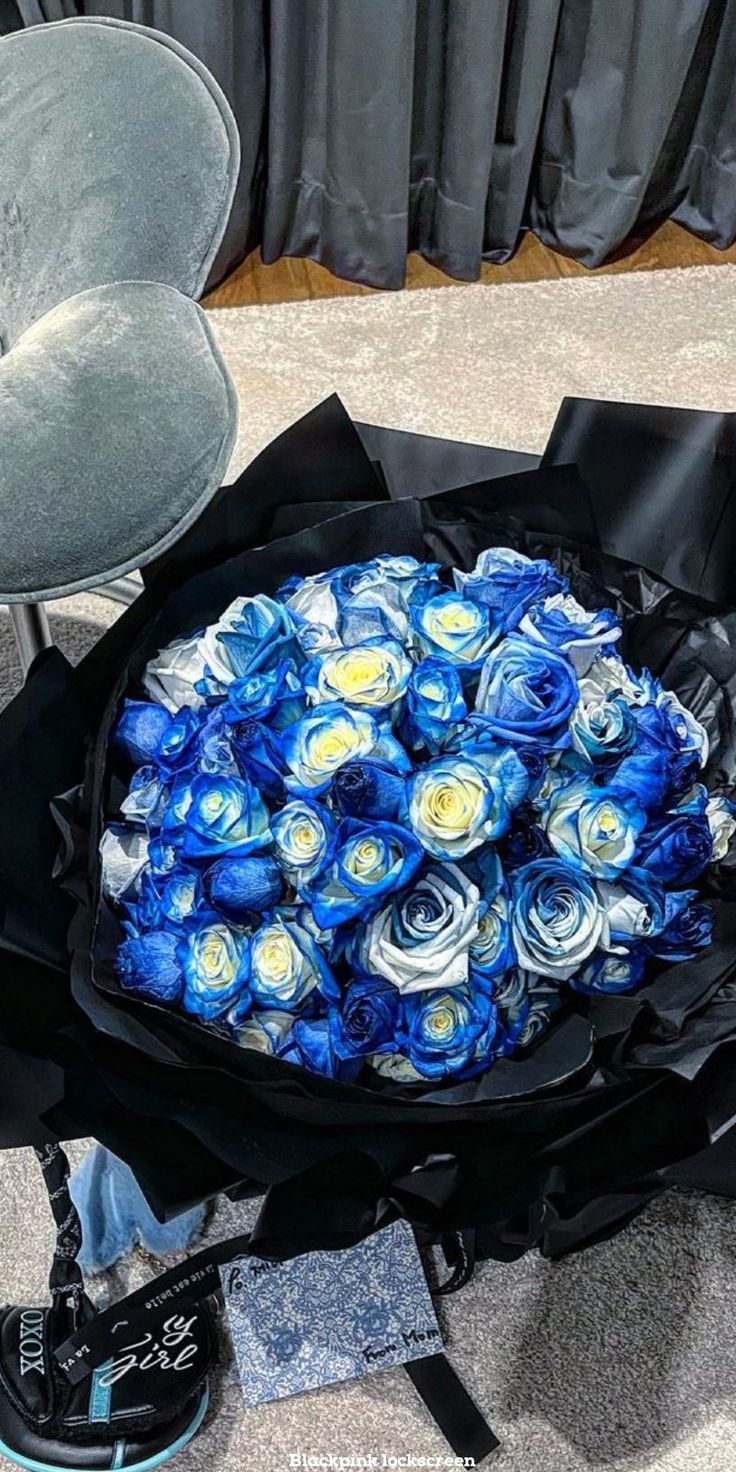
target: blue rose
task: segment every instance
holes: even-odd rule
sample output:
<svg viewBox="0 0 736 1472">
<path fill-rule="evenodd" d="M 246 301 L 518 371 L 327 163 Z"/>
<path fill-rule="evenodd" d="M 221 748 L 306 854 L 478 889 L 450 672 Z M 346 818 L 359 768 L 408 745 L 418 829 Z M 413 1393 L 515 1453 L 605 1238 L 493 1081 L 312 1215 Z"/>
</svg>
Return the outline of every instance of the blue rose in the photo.
<svg viewBox="0 0 736 1472">
<path fill-rule="evenodd" d="M 337 1055 L 342 1058 L 362 1058 L 370 1054 L 395 1051 L 397 1047 L 396 1038 L 400 1001 L 397 990 L 381 977 L 359 977 L 348 985 L 338 1008 L 332 1009 L 330 1015 L 333 1045 Z"/>
<path fill-rule="evenodd" d="M 636 988 L 643 979 L 645 970 L 645 954 L 641 951 L 633 951 L 624 955 L 596 952 L 571 980 L 570 984 L 575 991 L 586 995 L 605 994 L 614 995 L 628 992 Z"/>
<path fill-rule="evenodd" d="M 204 717 L 198 740 L 198 766 L 200 772 L 215 775 L 237 775 L 237 768 L 230 738 L 231 730 L 224 718 L 222 703 L 212 707 L 202 707 L 202 713 Z"/>
<path fill-rule="evenodd" d="M 233 931 L 227 924 L 219 920 L 206 920 L 193 928 L 179 941 L 178 954 L 184 976 L 185 986 L 182 1001 L 186 1011 L 208 1021 L 220 1017 L 231 1009 L 236 999 L 245 1009 L 248 1001 L 248 983 L 250 971 L 250 954 L 249 943 L 246 937 Z"/>
<path fill-rule="evenodd" d="M 238 1046 L 272 1056 L 277 1055 L 284 1045 L 295 1019 L 292 1014 L 275 1010 L 254 1012 L 241 1021 L 240 1017 L 241 1009 L 236 1005 L 236 1013 L 233 1023 L 234 1030 L 233 1039 Z M 230 1021 L 226 1016 L 225 1021 Z"/>
<path fill-rule="evenodd" d="M 659 690 L 656 700 L 635 707 L 633 711 L 638 733 L 637 756 L 663 760 L 666 765 L 666 790 L 670 797 L 676 797 L 687 791 L 696 779 L 708 755 L 708 739 L 705 730 L 681 704 L 673 693 Z"/>
<path fill-rule="evenodd" d="M 366 711 L 351 709 L 339 702 L 326 702 L 310 712 L 282 733 L 283 753 L 289 772 L 286 779 L 287 786 L 296 794 L 306 797 L 315 796 L 327 789 L 336 773 L 345 763 L 368 755 L 375 747 L 379 738 L 379 728 L 373 716 Z"/>
<path fill-rule="evenodd" d="M 616 615 L 611 609 L 585 610 L 570 593 L 558 592 L 547 596 L 530 607 L 519 622 L 519 632 L 528 638 L 549 646 L 568 658 L 580 676 L 584 675 L 600 651 L 609 649 L 621 636 L 622 631 Z"/>
<path fill-rule="evenodd" d="M 612 879 L 631 864 L 639 838 L 647 822 L 646 815 L 631 795 L 619 794 L 606 787 L 595 786 L 584 776 L 561 784 L 551 797 L 546 817 L 546 833 L 551 846 L 561 857 L 600 878 Z"/>
<path fill-rule="evenodd" d="M 543 828 L 538 823 L 533 806 L 529 803 L 522 803 L 514 812 L 509 828 L 499 841 L 499 851 L 505 869 L 515 869 L 536 859 L 550 856 L 551 848 Z"/>
<path fill-rule="evenodd" d="M 507 828 L 510 820 L 510 806 L 507 794 L 518 799 L 526 792 L 526 773 L 514 753 L 510 751 L 492 757 L 481 752 L 476 755 L 447 755 L 437 758 L 417 770 L 409 785 L 409 818 L 411 825 L 427 852 L 439 858 L 462 858 L 482 844 L 498 838 Z M 508 769 L 509 775 L 508 786 L 504 778 Z"/>
<path fill-rule="evenodd" d="M 512 964 L 512 968 L 495 978 L 491 994 L 498 1013 L 498 1052 L 509 1056 L 515 1052 L 527 1028 L 531 1009 L 530 992 L 530 975 Z"/>
<path fill-rule="evenodd" d="M 399 1039 L 400 1048 L 418 1074 L 425 1078 L 440 1078 L 447 1075 L 470 1075 L 487 1067 L 492 1054 L 497 1025 L 496 1007 L 488 994 L 470 986 L 420 992 L 404 999 Z"/>
<path fill-rule="evenodd" d="M 383 976 L 404 995 L 431 988 L 454 987 L 467 984 L 469 971 L 469 947 L 478 935 L 479 889 L 455 864 L 437 864 L 427 869 L 408 890 L 397 896 L 366 923 L 358 928 L 353 959 L 363 974 Z"/>
<path fill-rule="evenodd" d="M 690 959 L 700 950 L 710 945 L 713 939 L 714 921 L 714 912 L 708 904 L 699 902 L 697 890 L 667 895 L 667 911 L 664 928 L 649 944 L 653 955 L 671 962 L 678 962 Z"/>
<path fill-rule="evenodd" d="M 203 665 L 203 675 L 196 683 L 196 691 L 209 699 L 226 695 L 233 681 L 277 666 L 283 661 L 296 658 L 298 651 L 293 626 L 283 605 L 264 595 L 237 598 L 216 623 L 208 627 L 199 642 L 199 652 Z"/>
<path fill-rule="evenodd" d="M 285 777 L 288 771 L 279 734 L 263 722 L 255 719 L 245 719 L 231 727 L 231 743 L 240 773 L 254 784 L 266 797 L 275 802 L 281 801 L 285 794 Z"/>
<path fill-rule="evenodd" d="M 378 908 L 384 899 L 409 883 L 418 870 L 423 858 L 422 846 L 413 834 L 396 825 L 381 821 L 364 822 L 353 818 L 344 818 L 338 826 L 331 863 L 304 887 L 303 893 L 309 901 L 317 925 L 326 930 L 368 915 Z"/>
<path fill-rule="evenodd" d="M 428 597 L 422 597 L 420 592 L 410 606 L 410 620 L 414 642 L 421 657 L 437 657 L 453 663 L 468 675 L 480 669 L 483 660 L 499 636 L 500 622 L 488 607 L 456 592 L 450 591 L 437 594 L 430 588 Z"/>
<path fill-rule="evenodd" d="M 598 893 L 607 915 L 612 946 L 630 948 L 650 940 L 661 932 L 666 924 L 668 898 L 661 883 L 646 870 L 631 866 L 614 884 L 605 882 L 598 885 Z"/>
<path fill-rule="evenodd" d="M 393 640 L 373 639 L 351 647 L 325 651 L 308 663 L 303 670 L 304 688 L 312 705 L 340 702 L 347 706 L 376 711 L 387 709 L 403 696 L 412 667 L 401 645 Z"/>
<path fill-rule="evenodd" d="M 404 743 L 414 750 L 426 749 L 431 755 L 439 752 L 452 728 L 467 717 L 467 707 L 459 674 L 456 667 L 444 658 L 428 657 L 415 666 L 410 676 L 401 715 L 401 733 Z"/>
<path fill-rule="evenodd" d="M 317 987 L 326 995 L 336 993 L 336 986 L 325 956 L 309 933 L 293 921 L 286 921 L 277 915 L 265 923 L 253 934 L 251 942 L 251 994 L 254 1007 L 298 1012 Z"/>
<path fill-rule="evenodd" d="M 334 824 L 328 809 L 316 802 L 311 802 L 305 799 L 297 799 L 287 803 L 271 820 L 271 828 L 276 858 L 296 888 L 307 878 L 324 867 L 330 857 L 334 842 Z"/>
<path fill-rule="evenodd" d="M 282 897 L 284 880 L 279 866 L 270 855 L 251 855 L 240 858 L 226 858 L 219 861 L 208 870 L 204 882 L 205 893 L 214 908 L 228 919 L 238 924 L 247 924 L 253 913 L 260 913 L 274 907 Z"/>
<path fill-rule="evenodd" d="M 161 919 L 173 926 L 183 926 L 197 910 L 201 899 L 201 877 L 194 871 L 180 869 L 173 872 L 163 883 L 160 891 L 159 910 Z"/>
<path fill-rule="evenodd" d="M 279 1054 L 282 1059 L 327 1077 L 349 1082 L 356 1078 L 362 1066 L 361 1058 L 340 1058 L 334 1049 L 329 1018 L 325 1017 L 296 1019 Z"/>
<path fill-rule="evenodd" d="M 598 768 L 607 768 L 620 762 L 637 744 L 637 726 L 631 709 L 622 698 L 600 699 L 596 692 L 592 695 L 586 688 L 586 680 L 581 680 L 580 685 L 580 702 L 571 715 L 570 730 L 573 748 L 585 761 Z"/>
<path fill-rule="evenodd" d="M 490 732 L 498 739 L 514 746 L 520 743 L 529 743 L 553 750 L 569 745 L 569 718 L 578 701 L 578 687 L 576 675 L 568 661 L 552 649 L 515 635 L 510 635 L 489 655 L 482 669 L 476 701 L 476 710 L 483 718 Z"/>
<path fill-rule="evenodd" d="M 157 703 L 126 699 L 112 733 L 112 743 L 133 765 L 140 766 L 155 761 L 159 745 L 172 723 L 172 716 L 163 706 Z"/>
<path fill-rule="evenodd" d="M 511 932 L 511 918 L 509 901 L 505 893 L 500 893 L 490 901 L 481 901 L 478 920 L 478 934 L 469 947 L 471 975 L 476 984 L 502 975 L 515 965 L 516 954 Z"/>
<path fill-rule="evenodd" d="M 681 806 L 664 815 L 660 820 L 651 822 L 642 835 L 637 849 L 635 863 L 667 885 L 684 886 L 690 884 L 702 874 L 712 860 L 713 842 L 706 811 L 706 800 L 688 806 Z"/>
<path fill-rule="evenodd" d="M 248 780 L 234 776 L 219 776 L 203 774 L 194 778 L 189 788 L 189 801 L 186 807 L 184 794 L 180 805 L 184 808 L 182 850 L 183 857 L 195 861 L 213 859 L 224 854 L 244 856 L 267 846 L 270 841 L 268 810 L 258 790 Z"/>
<path fill-rule="evenodd" d="M 163 781 L 157 768 L 151 764 L 137 769 L 132 775 L 128 792 L 121 804 L 121 812 L 129 824 L 141 824 L 150 830 L 161 825 L 167 801 L 169 789 L 167 783 Z"/>
<path fill-rule="evenodd" d="M 332 786 L 333 795 L 341 812 L 346 816 L 392 820 L 404 818 L 406 810 L 406 777 L 389 762 L 373 757 L 348 762 L 336 772 Z"/>
<path fill-rule="evenodd" d="M 501 547 L 488 549 L 480 553 L 474 568 L 469 574 L 455 569 L 454 578 L 459 590 L 488 605 L 502 619 L 504 628 L 508 630 L 516 626 L 528 607 L 542 597 L 567 590 L 567 583 L 549 562 L 543 559 L 532 559 L 513 549 Z"/>
<path fill-rule="evenodd" d="M 591 881 L 576 868 L 560 859 L 537 859 L 511 876 L 513 908 L 512 932 L 519 965 L 526 970 L 563 981 L 573 976 L 597 947 L 606 948 L 609 937 L 608 923 L 598 895 Z"/>
<path fill-rule="evenodd" d="M 231 725 L 247 719 L 266 722 L 275 730 L 279 730 L 299 719 L 306 709 L 306 700 L 301 681 L 292 660 L 282 660 L 272 668 L 255 671 L 233 682 L 228 688 L 227 699 L 222 708 L 223 719 Z"/>
<path fill-rule="evenodd" d="M 162 930 L 130 938 L 124 941 L 118 950 L 116 960 L 116 971 L 122 987 L 140 994 L 154 1001 L 167 1004 L 179 1002 L 184 988 L 184 979 L 177 951 L 178 937 L 168 931 Z"/>
</svg>

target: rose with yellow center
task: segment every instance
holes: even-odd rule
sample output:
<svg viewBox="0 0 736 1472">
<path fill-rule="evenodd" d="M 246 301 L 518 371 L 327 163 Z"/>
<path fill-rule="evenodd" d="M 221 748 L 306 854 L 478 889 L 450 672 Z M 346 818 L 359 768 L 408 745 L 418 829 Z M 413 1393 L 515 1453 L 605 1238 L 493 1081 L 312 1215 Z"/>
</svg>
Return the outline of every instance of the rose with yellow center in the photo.
<svg viewBox="0 0 736 1472">
<path fill-rule="evenodd" d="M 328 787 L 334 774 L 348 761 L 368 755 L 379 739 L 380 733 L 375 720 L 367 711 L 353 710 L 337 701 L 317 706 L 283 732 L 283 753 L 289 772 L 285 779 L 287 787 L 298 795 L 317 795 Z"/>
<path fill-rule="evenodd" d="M 330 651 L 317 658 L 304 670 L 304 685 L 309 699 L 313 705 L 328 701 L 341 701 L 348 705 L 376 709 L 387 708 L 402 696 L 406 688 L 412 667 L 400 644 L 391 640 L 374 639 L 365 641 L 353 647 Z"/>
<path fill-rule="evenodd" d="M 287 921 L 278 916 L 255 931 L 251 944 L 251 991 L 254 1007 L 295 1012 L 318 984 L 331 979 L 326 961 L 309 933 L 292 920 Z"/>
<path fill-rule="evenodd" d="M 327 809 L 305 800 L 295 800 L 286 804 L 283 809 L 272 818 L 271 826 L 276 858 L 295 885 L 323 866 L 328 856 L 334 831 L 332 821 Z"/>
<path fill-rule="evenodd" d="M 413 830 L 427 851 L 436 857 L 447 858 L 462 857 L 494 836 L 498 815 L 498 796 L 496 786 L 481 764 L 462 757 L 448 756 L 434 760 L 416 773 L 409 785 L 409 819 Z"/>
<path fill-rule="evenodd" d="M 488 607 L 456 592 L 446 592 L 428 598 L 412 606 L 411 620 L 415 645 L 422 656 L 441 656 L 469 669 L 478 668 L 500 634 L 500 621 Z"/>
<path fill-rule="evenodd" d="M 405 1035 L 402 1049 L 421 1077 L 440 1077 L 449 1073 L 471 1074 L 476 1067 L 487 1066 L 497 1035 L 497 1011 L 489 996 L 481 991 L 463 986 L 439 991 L 423 992 L 409 998 L 405 1004 Z"/>
<path fill-rule="evenodd" d="M 204 925 L 188 934 L 181 946 L 181 956 L 185 985 L 183 1005 L 188 1012 L 208 1020 L 222 1015 L 246 994 L 250 967 L 248 939 L 220 922 Z"/>
<path fill-rule="evenodd" d="M 615 793 L 591 786 L 584 777 L 564 784 L 553 793 L 547 815 L 547 834 L 552 847 L 559 855 L 599 878 L 612 879 L 627 869 L 634 859 L 638 839 L 646 824 L 646 814 L 631 794 L 625 791 Z"/>
<path fill-rule="evenodd" d="M 328 930 L 370 913 L 376 908 L 384 897 L 405 885 L 419 869 L 423 856 L 422 846 L 415 836 L 399 825 L 381 820 L 369 822 L 349 817 L 342 820 L 337 829 L 332 860 L 304 888 L 303 893 L 320 928 Z"/>
</svg>

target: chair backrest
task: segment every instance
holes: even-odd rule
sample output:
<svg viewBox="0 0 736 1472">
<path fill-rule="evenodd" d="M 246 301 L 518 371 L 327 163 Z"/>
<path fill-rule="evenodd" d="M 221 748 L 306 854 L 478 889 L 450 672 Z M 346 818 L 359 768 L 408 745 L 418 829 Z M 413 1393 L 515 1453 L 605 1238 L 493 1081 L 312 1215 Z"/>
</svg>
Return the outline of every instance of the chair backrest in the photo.
<svg viewBox="0 0 736 1472">
<path fill-rule="evenodd" d="M 87 288 L 116 281 L 145 280 L 167 283 L 196 300 L 202 290 L 226 226 L 239 171 L 239 139 L 227 99 L 206 69 L 173 39 L 127 23 L 90 16 L 12 32 L 0 42 L 0 353 L 5 353 L 21 333 L 54 305 Z"/>
</svg>

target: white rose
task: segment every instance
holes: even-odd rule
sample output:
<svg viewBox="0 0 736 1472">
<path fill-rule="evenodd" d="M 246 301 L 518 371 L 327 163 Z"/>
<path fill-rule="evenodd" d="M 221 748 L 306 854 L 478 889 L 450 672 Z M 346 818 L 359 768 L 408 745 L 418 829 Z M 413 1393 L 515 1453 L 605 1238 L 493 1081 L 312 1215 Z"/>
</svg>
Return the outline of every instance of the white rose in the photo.
<svg viewBox="0 0 736 1472">
<path fill-rule="evenodd" d="M 455 865 L 447 864 L 430 868 L 411 890 L 377 913 L 366 926 L 359 947 L 361 960 L 369 973 L 382 976 L 405 995 L 433 988 L 450 988 L 467 983 L 469 971 L 469 947 L 478 935 L 479 891 Z"/>
</svg>

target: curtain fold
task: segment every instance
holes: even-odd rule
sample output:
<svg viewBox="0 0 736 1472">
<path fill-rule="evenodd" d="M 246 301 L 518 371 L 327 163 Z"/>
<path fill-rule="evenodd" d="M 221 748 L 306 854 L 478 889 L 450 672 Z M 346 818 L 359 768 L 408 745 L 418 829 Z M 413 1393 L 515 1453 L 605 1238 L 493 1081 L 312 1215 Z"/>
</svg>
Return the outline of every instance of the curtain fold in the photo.
<svg viewBox="0 0 736 1472">
<path fill-rule="evenodd" d="M 197 53 L 216 75 L 233 104 L 243 141 L 243 163 L 234 216 L 214 274 L 259 242 L 266 262 L 284 254 L 312 257 L 342 276 L 379 287 L 403 285 L 407 250 L 416 249 L 455 278 L 477 278 L 482 260 L 501 261 L 512 255 L 524 230 L 531 227 L 542 241 L 590 266 L 599 265 L 630 236 L 669 216 L 722 248 L 736 239 L 736 0 L 95 0 L 15 0 L 26 24 L 74 12 L 114 16 L 161 28 Z"/>
</svg>

